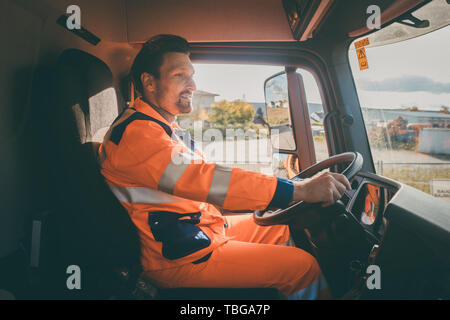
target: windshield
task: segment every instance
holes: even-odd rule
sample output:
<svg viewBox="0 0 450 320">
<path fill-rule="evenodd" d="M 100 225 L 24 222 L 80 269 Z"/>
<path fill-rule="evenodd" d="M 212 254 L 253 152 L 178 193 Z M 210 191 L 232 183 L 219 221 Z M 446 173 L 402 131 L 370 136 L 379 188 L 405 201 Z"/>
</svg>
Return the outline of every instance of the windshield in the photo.
<svg viewBox="0 0 450 320">
<path fill-rule="evenodd" d="M 450 26 L 447 25 L 432 32 L 406 40 L 385 45 L 365 47 L 368 69 L 361 68 L 354 44 L 349 51 L 349 58 L 361 107 L 377 174 L 392 178 L 450 202 L 450 41 Z M 447 5 L 445 13 L 450 18 L 450 5 Z M 376 37 L 376 32 L 371 38 Z"/>
</svg>

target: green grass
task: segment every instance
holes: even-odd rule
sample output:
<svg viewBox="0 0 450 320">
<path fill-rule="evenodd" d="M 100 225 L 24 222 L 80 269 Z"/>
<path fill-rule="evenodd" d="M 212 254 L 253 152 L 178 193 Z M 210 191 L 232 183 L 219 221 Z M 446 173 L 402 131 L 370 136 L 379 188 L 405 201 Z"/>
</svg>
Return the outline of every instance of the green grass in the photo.
<svg viewBox="0 0 450 320">
<path fill-rule="evenodd" d="M 450 179 L 450 164 L 438 165 L 393 165 L 385 164 L 383 168 L 383 176 L 393 179 L 418 189 L 426 193 L 430 194 L 430 181 L 433 179 Z"/>
</svg>

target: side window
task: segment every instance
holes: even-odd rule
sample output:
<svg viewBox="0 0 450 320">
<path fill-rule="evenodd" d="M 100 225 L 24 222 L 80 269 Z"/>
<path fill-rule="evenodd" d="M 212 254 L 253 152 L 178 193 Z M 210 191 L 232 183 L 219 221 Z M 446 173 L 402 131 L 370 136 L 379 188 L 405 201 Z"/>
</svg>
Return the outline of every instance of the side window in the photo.
<svg viewBox="0 0 450 320">
<path fill-rule="evenodd" d="M 377 46 L 368 45 L 365 49 L 369 69 L 360 70 L 354 45 L 350 47 L 349 58 L 361 106 L 367 133 L 377 174 L 385 176 L 409 185 L 441 199 L 450 202 L 450 74 L 448 70 L 448 58 L 450 54 L 450 43 L 442 39 L 450 39 L 450 26 L 401 42 Z M 374 33 L 373 43 L 378 33 Z"/>
<path fill-rule="evenodd" d="M 291 116 L 287 77 L 284 66 L 219 64 L 199 64 L 194 64 L 197 89 L 194 93 L 192 102 L 193 110 L 188 114 L 177 116 L 179 126 L 188 131 L 206 158 L 219 164 L 286 178 L 291 178 L 299 172 L 299 164 L 296 153 L 297 149 Z M 324 111 L 318 86 L 312 74 L 304 69 L 297 70 L 303 78 L 307 98 L 309 114 L 317 161 L 328 158 L 328 152 L 323 122 Z"/>
<path fill-rule="evenodd" d="M 277 173 L 273 164 L 272 147 L 266 122 L 267 117 L 264 94 L 264 81 L 273 74 L 283 71 L 284 66 L 248 65 L 222 64 L 204 64 L 194 63 L 195 73 L 194 79 L 196 83 L 197 89 L 194 93 L 192 102 L 193 110 L 188 114 L 177 116 L 177 122 L 180 127 L 188 131 L 206 158 L 221 165 L 272 175 Z"/>
</svg>

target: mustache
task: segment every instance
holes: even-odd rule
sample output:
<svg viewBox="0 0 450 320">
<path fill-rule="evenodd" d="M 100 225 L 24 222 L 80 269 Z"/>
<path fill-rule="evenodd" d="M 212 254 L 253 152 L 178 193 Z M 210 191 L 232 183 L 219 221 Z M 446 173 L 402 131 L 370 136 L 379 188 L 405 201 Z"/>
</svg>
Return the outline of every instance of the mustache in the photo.
<svg viewBox="0 0 450 320">
<path fill-rule="evenodd" d="M 183 91 L 179 94 L 180 96 L 184 94 L 188 94 L 192 95 L 193 93 L 193 91 L 188 90 L 184 90 L 186 91 Z"/>
</svg>

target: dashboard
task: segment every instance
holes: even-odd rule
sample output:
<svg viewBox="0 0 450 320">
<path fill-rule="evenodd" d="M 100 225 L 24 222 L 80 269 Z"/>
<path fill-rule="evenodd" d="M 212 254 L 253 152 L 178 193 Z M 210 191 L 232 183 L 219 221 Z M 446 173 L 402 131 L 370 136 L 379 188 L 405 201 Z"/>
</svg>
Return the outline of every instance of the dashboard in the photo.
<svg viewBox="0 0 450 320">
<path fill-rule="evenodd" d="M 370 299 L 384 298 L 421 299 L 450 299 L 450 208 L 448 204 L 416 189 L 384 177 L 373 174 L 360 172 L 351 182 L 352 188 L 341 200 L 345 206 L 345 210 L 362 228 L 365 232 L 366 238 L 371 243 L 379 246 L 370 262 L 379 266 L 383 273 L 384 283 L 384 288 L 378 292 L 370 291 L 365 291 L 365 298 Z M 397 270 L 403 270 L 400 275 Z"/>
<path fill-rule="evenodd" d="M 450 206 L 446 203 L 412 187 L 382 176 L 360 171 L 350 182 L 352 187 L 334 206 L 322 212 L 325 227 L 316 229 L 314 234 L 310 234 L 308 239 L 320 256 L 326 269 L 339 276 L 328 275 L 334 282 L 335 287 L 348 289 L 346 281 L 365 268 L 366 264 L 377 265 L 382 270 L 383 284 L 382 290 L 362 290 L 362 298 L 367 299 L 387 299 L 391 298 L 412 299 L 450 299 Z"/>
<path fill-rule="evenodd" d="M 337 203 L 335 207 L 323 211 L 323 217 L 333 217 L 330 224 L 321 231 L 309 236 L 310 242 L 321 257 L 325 268 L 339 275 L 333 278 L 334 285 L 340 288 L 348 289 L 346 281 L 368 265 L 377 265 L 382 271 L 383 282 L 382 290 L 364 290 L 360 292 L 362 299 L 450 299 L 450 207 L 444 202 L 414 188 L 388 178 L 365 172 L 359 172 L 350 182 L 352 186 Z"/>
</svg>

